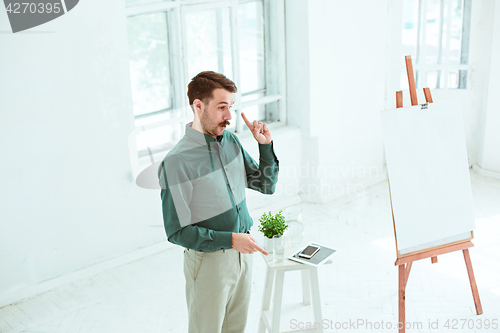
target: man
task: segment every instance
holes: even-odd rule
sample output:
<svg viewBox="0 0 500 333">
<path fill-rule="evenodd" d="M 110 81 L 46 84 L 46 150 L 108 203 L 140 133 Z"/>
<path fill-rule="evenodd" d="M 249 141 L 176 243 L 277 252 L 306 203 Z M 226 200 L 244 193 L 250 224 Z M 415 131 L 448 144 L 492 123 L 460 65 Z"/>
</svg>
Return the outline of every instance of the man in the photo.
<svg viewBox="0 0 500 333">
<path fill-rule="evenodd" d="M 188 97 L 194 113 L 194 121 L 186 125 L 185 135 L 163 160 L 159 168 L 164 225 L 168 241 L 184 247 L 184 269 L 190 333 L 243 332 L 246 324 L 250 295 L 252 267 L 252 253 L 258 251 L 264 254 L 269 254 L 257 244 L 249 232 L 253 222 L 246 207 L 245 186 L 266 194 L 273 194 L 278 174 L 278 160 L 274 152 L 271 132 L 265 123 L 255 121 L 251 124 L 242 112 L 242 117 L 259 144 L 260 160 L 259 166 L 242 147 L 236 135 L 225 130 L 231 118 L 230 108 L 234 102 L 233 94 L 237 91 L 235 84 L 223 75 L 213 72 L 201 72 L 192 79 L 188 86 Z"/>
</svg>

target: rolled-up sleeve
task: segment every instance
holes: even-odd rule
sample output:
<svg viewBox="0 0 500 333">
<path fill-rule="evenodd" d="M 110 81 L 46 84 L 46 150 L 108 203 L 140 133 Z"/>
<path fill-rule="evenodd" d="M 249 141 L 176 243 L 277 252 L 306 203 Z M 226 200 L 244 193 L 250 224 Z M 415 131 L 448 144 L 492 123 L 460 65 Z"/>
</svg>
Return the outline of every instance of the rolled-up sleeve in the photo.
<svg viewBox="0 0 500 333">
<path fill-rule="evenodd" d="M 273 194 L 275 191 L 275 187 L 278 180 L 279 166 L 279 161 L 274 151 L 273 142 L 266 145 L 259 144 L 259 164 L 241 147 L 243 153 L 245 169 L 247 180 L 247 187 L 265 194 Z"/>
</svg>

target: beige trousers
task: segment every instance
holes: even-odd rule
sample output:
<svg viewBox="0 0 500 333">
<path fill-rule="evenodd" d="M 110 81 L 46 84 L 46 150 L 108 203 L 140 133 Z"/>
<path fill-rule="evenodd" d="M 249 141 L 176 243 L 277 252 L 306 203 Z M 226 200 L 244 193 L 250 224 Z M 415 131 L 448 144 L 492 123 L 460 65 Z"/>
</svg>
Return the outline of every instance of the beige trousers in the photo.
<svg viewBox="0 0 500 333">
<path fill-rule="evenodd" d="M 250 296 L 253 260 L 251 254 L 242 254 L 233 249 L 210 252 L 199 252 L 185 248 L 184 253 L 184 273 L 186 281 L 186 296 L 189 320 L 189 333 L 243 333 L 246 325 Z"/>
</svg>

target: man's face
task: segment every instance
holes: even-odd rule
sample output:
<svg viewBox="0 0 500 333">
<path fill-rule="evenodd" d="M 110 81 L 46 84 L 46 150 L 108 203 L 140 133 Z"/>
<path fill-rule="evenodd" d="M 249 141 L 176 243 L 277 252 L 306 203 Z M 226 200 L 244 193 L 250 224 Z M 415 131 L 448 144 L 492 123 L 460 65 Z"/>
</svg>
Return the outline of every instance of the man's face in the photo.
<svg viewBox="0 0 500 333">
<path fill-rule="evenodd" d="M 215 137 L 222 135 L 231 118 L 230 108 L 234 102 L 233 93 L 230 92 L 224 89 L 218 88 L 213 91 L 213 98 L 207 104 L 206 103 L 200 116 L 200 123 L 205 134 Z"/>
</svg>

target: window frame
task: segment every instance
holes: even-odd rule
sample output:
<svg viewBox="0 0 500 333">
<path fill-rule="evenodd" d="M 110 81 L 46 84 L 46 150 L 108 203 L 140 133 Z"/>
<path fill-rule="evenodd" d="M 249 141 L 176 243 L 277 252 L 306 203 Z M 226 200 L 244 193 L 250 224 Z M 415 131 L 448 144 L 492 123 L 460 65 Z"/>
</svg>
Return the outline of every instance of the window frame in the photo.
<svg viewBox="0 0 500 333">
<path fill-rule="evenodd" d="M 427 17 L 428 0 L 419 0 L 417 26 L 416 56 L 413 64 L 418 88 L 427 87 L 427 77 L 426 73 L 430 71 L 436 71 L 439 73 L 438 78 L 438 86 L 433 89 L 446 90 L 470 90 L 470 86 L 471 68 L 469 60 L 470 31 L 471 27 L 471 14 L 472 0 L 462 0 L 462 16 L 461 39 L 460 64 L 450 64 L 450 50 L 449 46 L 451 38 L 451 24 L 452 2 L 448 0 L 446 6 L 441 7 L 440 17 L 443 21 L 444 11 L 447 11 L 446 21 L 441 23 L 442 26 L 441 35 L 439 39 L 438 49 L 440 50 L 443 44 L 447 46 L 441 49 L 445 50 L 441 56 L 441 64 L 426 64 L 421 59 L 426 59 L 426 32 L 427 20 L 422 18 Z M 449 73 L 452 71 L 458 71 L 459 75 L 459 82 L 457 88 L 449 88 Z M 439 86 L 439 75 L 442 75 L 443 86 Z M 446 39 L 445 41 L 442 34 L 446 34 Z M 421 72 L 425 74 L 419 79 Z"/>
<path fill-rule="evenodd" d="M 231 38 L 231 50 L 233 73 L 232 79 L 237 87 L 241 87 L 240 66 L 240 44 L 238 26 L 238 8 L 240 4 L 252 2 L 262 2 L 264 19 L 264 40 L 265 72 L 266 88 L 242 94 L 241 90 L 234 94 L 235 100 L 233 107 L 235 114 L 235 133 L 240 134 L 244 131 L 244 123 L 240 116 L 241 111 L 247 107 L 277 102 L 277 113 L 273 118 L 278 120 L 271 122 L 286 124 L 286 85 L 285 50 L 285 16 L 284 0 L 174 0 L 126 7 L 126 18 L 139 15 L 163 12 L 167 15 L 167 25 L 170 74 L 171 75 L 172 109 L 159 110 L 133 117 L 134 123 L 139 119 L 143 119 L 184 108 L 180 117 L 155 122 L 134 127 L 133 135 L 162 126 L 190 122 L 193 116 L 188 105 L 187 92 L 187 61 L 183 61 L 187 54 L 185 34 L 184 12 L 230 7 Z M 172 142 L 165 142 L 164 144 L 150 148 L 153 153 L 172 149 Z M 242 96 L 254 94 L 260 92 L 265 92 L 265 96 L 246 102 L 242 102 Z M 137 152 L 140 157 L 149 155 L 148 149 L 143 149 Z"/>
</svg>

